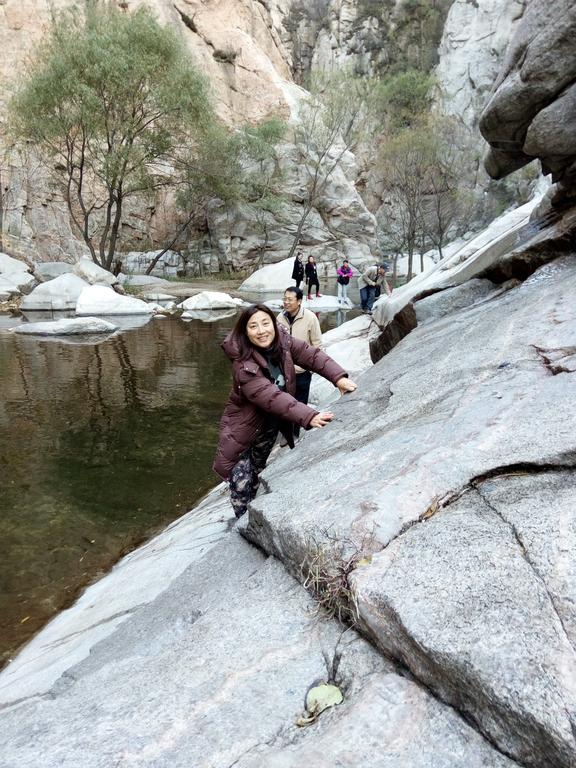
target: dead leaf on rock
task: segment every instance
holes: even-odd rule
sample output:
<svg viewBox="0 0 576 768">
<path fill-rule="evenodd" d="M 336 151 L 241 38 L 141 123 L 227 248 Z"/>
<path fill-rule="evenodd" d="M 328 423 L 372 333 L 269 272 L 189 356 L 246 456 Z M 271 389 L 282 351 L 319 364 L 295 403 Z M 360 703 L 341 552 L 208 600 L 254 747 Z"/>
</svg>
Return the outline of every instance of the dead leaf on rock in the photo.
<svg viewBox="0 0 576 768">
<path fill-rule="evenodd" d="M 323 683 L 310 689 L 307 694 L 306 699 L 306 712 L 295 722 L 298 726 L 302 727 L 315 722 L 319 715 L 327 709 L 339 704 L 343 702 L 343 696 L 341 690 L 335 685 Z"/>
</svg>

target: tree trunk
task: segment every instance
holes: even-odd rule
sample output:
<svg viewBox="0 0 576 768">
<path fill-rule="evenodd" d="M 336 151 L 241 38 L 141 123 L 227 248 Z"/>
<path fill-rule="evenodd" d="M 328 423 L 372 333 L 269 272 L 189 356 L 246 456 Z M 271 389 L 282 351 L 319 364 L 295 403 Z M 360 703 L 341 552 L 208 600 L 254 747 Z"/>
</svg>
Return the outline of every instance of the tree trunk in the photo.
<svg viewBox="0 0 576 768">
<path fill-rule="evenodd" d="M 152 271 L 155 267 L 158 262 L 161 258 L 167 251 L 171 249 L 178 239 L 184 232 L 191 222 L 194 216 L 194 213 L 191 213 L 186 221 L 182 226 L 177 232 L 172 241 L 163 249 L 156 255 L 147 268 L 145 274 L 150 275 Z"/>
<path fill-rule="evenodd" d="M 290 250 L 286 258 L 293 258 L 295 250 L 299 244 L 302 231 L 303 227 L 308 216 L 312 209 L 312 205 L 309 203 L 305 205 L 305 206 L 294 237 Z"/>
<path fill-rule="evenodd" d="M 110 242 L 106 259 L 106 263 L 102 265 L 105 269 L 110 270 L 113 262 L 117 240 L 118 238 L 122 215 L 123 193 L 121 185 L 119 186 L 116 197 L 116 208 L 114 218 L 111 229 Z"/>
</svg>

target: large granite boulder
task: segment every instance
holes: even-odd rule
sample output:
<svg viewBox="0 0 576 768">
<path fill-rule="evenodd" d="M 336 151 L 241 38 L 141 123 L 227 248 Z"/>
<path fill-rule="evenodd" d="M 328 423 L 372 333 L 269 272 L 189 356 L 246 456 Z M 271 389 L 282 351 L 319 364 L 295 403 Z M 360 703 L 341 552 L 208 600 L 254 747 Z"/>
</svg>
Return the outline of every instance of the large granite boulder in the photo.
<svg viewBox="0 0 576 768">
<path fill-rule="evenodd" d="M 65 318 L 60 320 L 40 322 L 24 323 L 15 328 L 15 333 L 29 335 L 54 336 L 108 334 L 118 330 L 117 326 L 100 318 L 88 317 L 82 318 Z"/>
<path fill-rule="evenodd" d="M 40 281 L 46 281 L 74 271 L 74 265 L 66 262 L 58 262 L 53 261 L 49 262 L 40 262 L 34 265 L 34 272 Z"/>
<path fill-rule="evenodd" d="M 94 646 L 76 658 L 62 658 L 69 663 L 43 696 L 33 694 L 34 687 L 13 687 L 0 716 L 0 740 L 10 768 L 68 768 L 125 765 L 227 768 L 294 767 L 303 765 L 388 768 L 513 768 L 514 763 L 495 749 L 453 709 L 439 701 L 415 681 L 401 675 L 369 644 L 351 630 L 343 636 L 339 623 L 317 618 L 314 603 L 276 561 L 266 557 L 232 533 L 214 547 L 212 541 L 227 524 L 207 526 L 203 519 L 201 542 L 208 554 L 174 575 L 166 571 L 167 583 L 158 590 L 151 578 L 152 565 L 167 549 L 148 545 L 140 555 L 142 574 L 157 595 L 152 600 L 133 583 L 125 584 L 145 600 L 123 609 L 123 582 L 110 596 L 116 608 L 108 621 L 95 621 L 85 632 L 91 632 Z M 303 716 L 308 690 L 325 682 L 336 683 L 344 697 L 343 703 L 324 712 L 306 728 L 295 724 Z M 173 548 L 171 559 L 195 559 L 200 544 L 177 536 L 180 545 Z M 59 643 L 55 642 L 32 660 L 42 670 L 42 655 L 53 656 Z M 93 618 L 108 607 L 93 593 Z M 60 640 L 66 644 L 75 641 L 74 632 Z M 11 672 L 10 666 L 0 678 L 0 685 Z"/>
<path fill-rule="evenodd" d="M 474 278 L 462 284 L 439 292 L 415 302 L 416 317 L 418 324 L 438 319 L 489 297 L 497 288 L 491 281 Z"/>
<path fill-rule="evenodd" d="M 91 285 L 96 285 L 113 286 L 119 282 L 118 277 L 100 266 L 90 259 L 86 258 L 82 258 L 73 266 L 73 272 Z"/>
<path fill-rule="evenodd" d="M 574 84 L 576 76 L 576 7 L 571 0 L 533 0 L 528 5 L 509 48 L 499 76 L 494 85 L 493 93 L 482 115 L 480 125 L 482 133 L 491 146 L 486 161 L 487 172 L 494 178 L 501 178 L 537 158 L 541 160 L 544 173 L 552 173 L 553 181 L 561 181 L 568 189 L 576 177 L 576 141 L 571 127 L 576 111 Z"/>
<path fill-rule="evenodd" d="M 4 293 L 13 285 L 19 292 L 27 293 L 33 288 L 37 281 L 27 264 L 4 253 L 0 253 L 0 277 L 7 281 L 4 285 Z"/>
<path fill-rule="evenodd" d="M 280 557 L 299 579 L 322 563 L 322 574 L 340 572 L 348 562 L 349 578 L 333 599 L 384 652 L 395 657 L 426 685 L 468 717 L 499 749 L 525 765 L 570 768 L 576 763 L 576 653 L 574 649 L 576 582 L 569 558 L 574 532 L 576 434 L 568 414 L 573 413 L 576 394 L 574 366 L 576 323 L 576 261 L 569 255 L 542 266 L 519 286 L 416 328 L 360 379 L 358 391 L 333 405 L 336 422 L 315 434 L 306 434 L 294 454 L 284 453 L 263 473 L 265 492 L 252 503 L 246 535 L 265 550 Z M 293 494 L 293 477 L 307 494 Z"/>
<path fill-rule="evenodd" d="M 81 316 L 119 315 L 150 315 L 162 309 L 161 305 L 151 302 L 147 302 L 137 298 L 118 294 L 112 288 L 102 285 L 89 285 L 83 289 L 78 297 L 75 308 L 76 314 Z"/>
<path fill-rule="evenodd" d="M 71 273 L 66 273 L 39 285 L 28 295 L 24 297 L 21 306 L 21 310 L 46 310 L 59 311 L 75 309 L 78 298 L 84 289 L 88 287 L 88 283 L 78 276 Z"/>
</svg>

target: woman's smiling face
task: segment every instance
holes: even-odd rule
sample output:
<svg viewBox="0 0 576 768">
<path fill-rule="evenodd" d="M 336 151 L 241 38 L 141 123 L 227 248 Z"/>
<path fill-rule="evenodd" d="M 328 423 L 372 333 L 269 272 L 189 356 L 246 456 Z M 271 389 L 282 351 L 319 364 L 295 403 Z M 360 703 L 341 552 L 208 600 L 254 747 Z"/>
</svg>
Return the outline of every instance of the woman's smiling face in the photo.
<svg viewBox="0 0 576 768">
<path fill-rule="evenodd" d="M 271 346 L 275 338 L 275 330 L 273 322 L 270 316 L 266 313 L 259 310 L 252 315 L 248 321 L 246 328 L 247 337 L 252 344 L 259 348 L 265 349 Z"/>
</svg>

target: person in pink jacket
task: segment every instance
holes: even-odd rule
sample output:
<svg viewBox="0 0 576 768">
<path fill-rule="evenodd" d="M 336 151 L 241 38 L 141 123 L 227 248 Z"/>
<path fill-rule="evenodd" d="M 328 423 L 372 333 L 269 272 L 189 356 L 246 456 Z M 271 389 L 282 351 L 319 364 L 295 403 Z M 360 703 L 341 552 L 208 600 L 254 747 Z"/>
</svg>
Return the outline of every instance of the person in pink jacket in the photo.
<svg viewBox="0 0 576 768">
<path fill-rule="evenodd" d="M 347 304 L 347 289 L 350 279 L 353 275 L 352 267 L 349 264 L 348 260 L 345 259 L 342 265 L 337 269 L 338 295 L 338 304 Z"/>
</svg>

